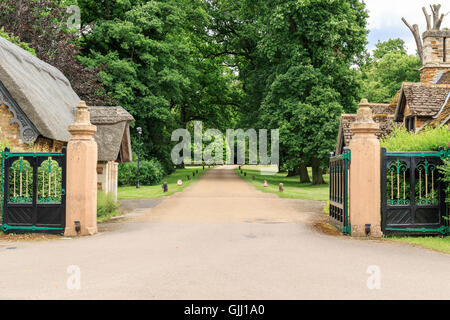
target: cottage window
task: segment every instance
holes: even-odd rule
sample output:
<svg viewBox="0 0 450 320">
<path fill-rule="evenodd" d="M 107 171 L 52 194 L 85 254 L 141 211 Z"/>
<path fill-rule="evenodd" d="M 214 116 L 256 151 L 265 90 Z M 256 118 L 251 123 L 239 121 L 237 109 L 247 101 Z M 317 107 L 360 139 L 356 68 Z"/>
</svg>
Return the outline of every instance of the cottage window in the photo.
<svg viewBox="0 0 450 320">
<path fill-rule="evenodd" d="M 409 131 L 415 132 L 415 117 L 411 116 L 405 119 L 405 128 Z"/>
</svg>

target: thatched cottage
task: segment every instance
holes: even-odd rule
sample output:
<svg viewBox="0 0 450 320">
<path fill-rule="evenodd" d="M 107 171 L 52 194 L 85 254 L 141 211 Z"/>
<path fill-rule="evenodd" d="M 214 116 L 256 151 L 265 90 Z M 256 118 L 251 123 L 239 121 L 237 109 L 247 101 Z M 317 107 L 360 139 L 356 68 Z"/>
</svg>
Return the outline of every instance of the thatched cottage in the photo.
<svg viewBox="0 0 450 320">
<path fill-rule="evenodd" d="M 37 58 L 21 48 L 0 37 L 0 140 L 6 140 L 12 148 L 21 148 L 26 149 L 31 146 L 39 150 L 58 152 L 66 145 L 70 138 L 67 128 L 74 120 L 74 108 L 79 104 L 80 99 L 71 86 L 68 80 L 59 70 Z M 97 126 L 97 132 L 94 137 L 98 145 L 98 189 L 117 195 L 118 162 L 127 162 L 132 160 L 129 125 L 134 119 L 128 112 L 121 107 L 90 107 L 91 117 L 91 122 Z"/>
</svg>

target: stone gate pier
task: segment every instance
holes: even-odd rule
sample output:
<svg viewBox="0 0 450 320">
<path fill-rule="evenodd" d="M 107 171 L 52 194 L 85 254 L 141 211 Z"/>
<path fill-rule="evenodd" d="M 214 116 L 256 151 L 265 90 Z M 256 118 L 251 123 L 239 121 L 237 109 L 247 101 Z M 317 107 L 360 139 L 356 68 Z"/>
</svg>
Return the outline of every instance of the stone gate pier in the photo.
<svg viewBox="0 0 450 320">
<path fill-rule="evenodd" d="M 349 213 L 351 224 L 351 235 L 358 237 L 368 236 L 377 237 L 382 237 L 380 209 L 381 211 L 380 174 L 380 144 L 379 140 L 375 134 L 379 129 L 379 124 L 373 121 L 372 111 L 369 107 L 368 99 L 363 99 L 359 105 L 356 121 L 350 126 L 353 136 L 350 142 L 349 147 L 351 151 L 351 159 L 349 183 L 350 190 L 349 209 Z"/>
<path fill-rule="evenodd" d="M 91 124 L 89 111 L 85 102 L 81 101 L 77 107 L 75 114 L 75 122 L 67 128 L 72 135 L 67 147 L 67 192 L 66 215 L 66 223 L 65 236 L 90 235 L 97 233 L 97 159 L 98 155 L 97 144 L 93 137 L 97 130 L 95 126 Z"/>
</svg>

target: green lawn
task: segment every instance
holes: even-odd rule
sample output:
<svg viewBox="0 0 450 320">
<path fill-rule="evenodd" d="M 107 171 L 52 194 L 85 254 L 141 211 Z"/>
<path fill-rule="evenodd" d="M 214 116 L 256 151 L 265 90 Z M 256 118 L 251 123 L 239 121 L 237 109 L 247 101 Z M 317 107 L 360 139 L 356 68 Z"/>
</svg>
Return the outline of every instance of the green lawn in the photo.
<svg viewBox="0 0 450 320">
<path fill-rule="evenodd" d="M 260 166 L 251 165 L 241 166 L 243 172 L 247 173 L 246 178 L 237 168 L 236 171 L 240 177 L 254 185 L 257 189 L 265 192 L 274 193 L 283 198 L 298 198 L 303 199 L 327 201 L 329 197 L 329 184 L 315 186 L 308 184 L 299 184 L 299 176 L 290 177 L 286 177 L 287 173 L 278 173 L 274 175 L 260 175 Z M 280 182 L 284 184 L 284 192 L 279 192 L 278 190 Z M 264 180 L 267 180 L 269 187 L 263 187 Z M 326 182 L 330 181 L 328 173 L 324 178 Z M 311 178 L 311 168 L 308 168 L 309 173 Z M 255 181 L 252 180 L 252 176 L 255 176 Z"/>
<path fill-rule="evenodd" d="M 450 237 L 446 237 L 442 238 L 438 236 L 434 237 L 388 237 L 384 239 L 388 240 L 407 243 L 414 245 L 416 245 L 443 253 L 450 254 Z"/>
<path fill-rule="evenodd" d="M 142 199 L 157 198 L 170 195 L 176 192 L 182 191 L 186 187 L 196 180 L 202 173 L 207 171 L 209 167 L 205 166 L 204 172 L 201 165 L 198 167 L 190 166 L 183 169 L 178 169 L 173 173 L 165 177 L 163 180 L 164 181 L 168 182 L 168 192 L 164 194 L 162 187 L 162 181 L 160 184 L 151 186 L 142 186 L 138 189 L 134 186 L 123 186 L 118 188 L 118 200 L 131 199 Z M 177 180 L 180 179 L 184 182 L 182 186 L 177 186 Z M 191 175 L 191 180 L 187 181 L 187 175 Z M 193 178 L 193 173 L 197 171 L 198 169 L 198 173 Z"/>
</svg>

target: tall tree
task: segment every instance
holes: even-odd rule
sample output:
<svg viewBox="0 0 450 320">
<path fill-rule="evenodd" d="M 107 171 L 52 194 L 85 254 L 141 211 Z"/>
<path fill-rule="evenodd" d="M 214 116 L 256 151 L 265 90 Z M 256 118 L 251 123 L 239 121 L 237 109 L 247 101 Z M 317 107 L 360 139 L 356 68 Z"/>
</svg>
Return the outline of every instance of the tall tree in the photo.
<svg viewBox="0 0 450 320">
<path fill-rule="evenodd" d="M 362 73 L 362 96 L 372 102 L 385 103 L 389 103 L 401 86 L 403 82 L 418 82 L 420 79 L 420 74 L 418 70 L 421 66 L 419 56 L 410 55 L 406 52 L 404 40 L 398 39 L 391 39 L 384 42 L 378 42 L 374 51 L 365 64 L 361 67 Z"/>
<path fill-rule="evenodd" d="M 313 183 L 323 183 L 321 168 L 325 167 L 328 154 L 332 150 L 337 130 L 337 120 L 341 112 L 355 110 L 359 87 L 357 71 L 351 66 L 361 63 L 367 36 L 366 21 L 367 15 L 364 9 L 364 4 L 356 0 L 347 1 L 341 0 L 336 1 L 322 0 L 300 1 L 263 0 L 249 1 L 218 1 L 211 0 L 209 9 L 215 21 L 212 27 L 217 42 L 223 43 L 223 54 L 231 55 L 234 59 L 244 91 L 242 102 L 243 118 L 242 125 L 266 128 L 280 128 L 280 153 L 283 169 L 294 170 L 299 164 L 301 154 L 304 161 L 313 164 Z M 316 132 L 307 131 L 314 126 Z"/>
<path fill-rule="evenodd" d="M 104 88 L 98 73 L 102 66 L 95 68 L 87 68 L 80 63 L 78 56 L 81 48 L 78 44 L 78 30 L 69 30 L 67 25 L 70 15 L 66 10 L 71 1 L 54 1 L 50 0 L 30 1 L 0 0 L 0 27 L 11 36 L 17 37 L 23 42 L 27 43 L 34 51 L 37 57 L 59 69 L 69 80 L 73 88 L 81 98 L 91 105 L 112 105 L 114 101 Z"/>
<path fill-rule="evenodd" d="M 220 127 L 230 123 L 235 116 L 235 92 L 239 87 L 233 83 L 235 76 L 226 65 L 226 56 L 216 56 L 218 45 L 208 41 L 208 26 L 211 18 L 205 13 L 205 1 L 171 0 L 159 1 L 130 0 L 121 2 L 78 0 L 82 9 L 83 25 L 92 30 L 84 36 L 83 63 L 89 66 L 107 65 L 106 69 L 101 72 L 105 86 L 111 91 L 115 99 L 136 118 L 136 125 L 143 128 L 143 147 L 144 155 L 157 157 L 169 172 L 173 169 L 170 154 L 172 144 L 170 140 L 172 130 L 179 128 L 192 129 L 192 120 L 203 120 L 206 126 Z"/>
</svg>

